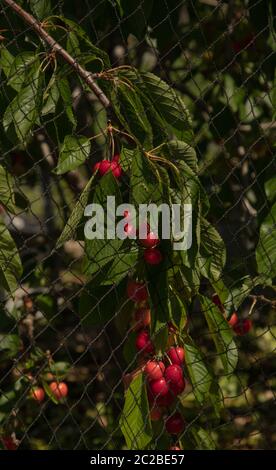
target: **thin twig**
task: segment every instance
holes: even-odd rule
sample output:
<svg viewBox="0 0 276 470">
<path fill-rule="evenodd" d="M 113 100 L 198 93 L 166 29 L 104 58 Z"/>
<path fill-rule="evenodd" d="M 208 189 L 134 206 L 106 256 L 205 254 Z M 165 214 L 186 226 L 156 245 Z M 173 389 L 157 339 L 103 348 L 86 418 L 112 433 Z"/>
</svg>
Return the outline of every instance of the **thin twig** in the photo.
<svg viewBox="0 0 276 470">
<path fill-rule="evenodd" d="M 254 299 L 257 301 L 261 301 L 261 302 L 269 304 L 272 308 L 276 308 L 276 300 L 269 299 L 267 298 L 263 295 L 249 295 L 249 298 Z"/>
<path fill-rule="evenodd" d="M 256 297 L 252 299 L 252 303 L 250 309 L 248 313 L 248 315 L 249 317 L 252 313 L 255 306 L 257 302 L 257 298 Z"/>
<path fill-rule="evenodd" d="M 86 83 L 95 94 L 104 107 L 107 108 L 111 105 L 109 100 L 102 90 L 96 83 L 93 78 L 93 74 L 89 72 L 80 65 L 75 58 L 74 58 L 57 42 L 44 29 L 39 21 L 35 19 L 32 15 L 27 12 L 13 0 L 4 0 L 4 2 L 12 8 L 26 23 L 30 25 L 33 30 L 49 45 L 51 49 L 62 57 L 78 74 Z"/>
</svg>

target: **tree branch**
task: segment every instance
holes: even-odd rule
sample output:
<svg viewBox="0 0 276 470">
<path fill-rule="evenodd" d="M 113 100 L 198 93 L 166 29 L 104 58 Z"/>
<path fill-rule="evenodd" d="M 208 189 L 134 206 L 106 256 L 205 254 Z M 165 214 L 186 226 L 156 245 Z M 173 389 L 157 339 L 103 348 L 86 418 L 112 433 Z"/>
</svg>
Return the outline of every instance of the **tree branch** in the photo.
<svg viewBox="0 0 276 470">
<path fill-rule="evenodd" d="M 57 42 L 47 33 L 40 22 L 27 12 L 13 0 L 3 0 L 6 4 L 10 6 L 26 23 L 30 25 L 33 30 L 49 45 L 51 49 L 61 56 L 78 74 L 86 83 L 95 94 L 104 107 L 106 108 L 110 107 L 111 104 L 108 98 L 94 80 L 93 74 L 89 72 L 85 69 Z"/>
</svg>

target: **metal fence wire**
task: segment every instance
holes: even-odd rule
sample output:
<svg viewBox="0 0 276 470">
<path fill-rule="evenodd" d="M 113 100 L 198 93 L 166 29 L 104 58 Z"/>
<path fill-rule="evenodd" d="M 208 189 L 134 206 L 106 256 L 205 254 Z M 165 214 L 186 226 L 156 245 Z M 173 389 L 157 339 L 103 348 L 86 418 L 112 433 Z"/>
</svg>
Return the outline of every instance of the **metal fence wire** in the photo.
<svg viewBox="0 0 276 470">
<path fill-rule="evenodd" d="M 5 449 L 274 449 L 276 443 L 275 378 L 276 178 L 275 140 L 276 128 L 275 18 L 276 4 L 273 0 L 96 0 L 92 1 L 0 0 L 0 281 L 0 448 Z M 163 219 L 169 221 L 173 204 L 192 205 L 191 247 L 177 251 L 173 230 L 166 239 L 159 230 Z M 129 204 L 116 219 L 127 238 L 106 236 L 112 201 L 106 197 L 114 197 L 115 205 Z M 170 213 L 159 213 L 154 230 L 151 219 L 135 217 L 143 204 L 167 205 Z M 86 237 L 97 226 L 105 230 L 104 238 Z M 93 202 L 103 208 L 96 218 L 88 208 Z M 142 221 L 146 239 L 135 237 Z"/>
</svg>

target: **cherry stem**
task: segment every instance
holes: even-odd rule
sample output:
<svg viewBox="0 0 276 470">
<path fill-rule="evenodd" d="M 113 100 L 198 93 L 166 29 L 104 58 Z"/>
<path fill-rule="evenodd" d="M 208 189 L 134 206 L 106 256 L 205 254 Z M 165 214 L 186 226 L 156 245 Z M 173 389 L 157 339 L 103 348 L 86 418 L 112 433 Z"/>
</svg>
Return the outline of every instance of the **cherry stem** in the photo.
<svg viewBox="0 0 276 470">
<path fill-rule="evenodd" d="M 254 297 L 248 314 L 249 317 L 253 312 L 253 310 L 257 302 L 257 299 L 255 298 Z"/>
<path fill-rule="evenodd" d="M 159 156 L 153 155 L 149 152 L 145 152 L 145 154 L 150 160 L 157 161 L 161 162 L 169 166 L 175 170 L 177 174 L 179 174 L 179 170 L 178 169 L 173 163 L 168 160 L 167 160 L 164 158 Z"/>
<path fill-rule="evenodd" d="M 99 133 L 96 135 L 89 138 L 87 139 L 90 141 L 91 141 L 99 137 L 104 136 L 105 136 L 105 135 L 107 131 L 107 129 L 105 129 L 105 130 L 100 133 Z"/>
<path fill-rule="evenodd" d="M 170 358 L 166 352 L 165 351 L 164 355 L 167 359 L 170 365 L 172 365 L 172 362 Z"/>
<path fill-rule="evenodd" d="M 165 145 L 167 144 L 165 142 L 156 147 L 152 149 L 148 152 L 150 154 L 154 152 L 160 148 L 161 148 Z"/>
<path fill-rule="evenodd" d="M 137 142 L 135 138 L 126 132 L 120 130 L 114 127 L 112 127 L 113 131 L 117 132 L 118 133 L 126 136 L 130 138 L 137 144 Z"/>
</svg>

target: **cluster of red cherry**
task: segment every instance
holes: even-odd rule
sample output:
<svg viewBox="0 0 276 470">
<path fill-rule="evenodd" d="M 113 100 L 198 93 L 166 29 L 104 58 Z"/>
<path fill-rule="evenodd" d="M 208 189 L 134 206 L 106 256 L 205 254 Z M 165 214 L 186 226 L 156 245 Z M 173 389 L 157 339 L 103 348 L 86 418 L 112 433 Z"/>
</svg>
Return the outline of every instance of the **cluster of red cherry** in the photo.
<svg viewBox="0 0 276 470">
<path fill-rule="evenodd" d="M 97 169 L 100 175 L 101 176 L 102 176 L 111 170 L 115 178 L 118 179 L 121 177 L 122 173 L 122 168 L 119 162 L 120 156 L 121 155 L 117 154 L 115 155 L 114 155 L 111 161 L 106 159 L 104 159 L 101 161 L 95 164 L 93 169 L 94 173 Z"/>
<path fill-rule="evenodd" d="M 59 401 L 66 397 L 68 393 L 68 385 L 64 382 L 51 382 L 49 385 L 51 392 L 55 398 Z M 14 435 L 0 436 L 0 440 L 6 450 L 15 450 L 19 447 L 19 442 Z M 41 387 L 33 387 L 31 393 L 31 398 L 36 401 L 40 403 L 45 399 L 45 390 Z"/>
<path fill-rule="evenodd" d="M 66 397 L 68 393 L 68 387 L 66 383 L 64 382 L 51 382 L 49 385 L 50 390 L 54 397 L 58 400 L 60 400 Z M 45 396 L 45 392 L 43 388 L 41 387 L 34 387 L 31 392 L 31 396 L 34 400 L 38 402 L 42 402 L 44 400 Z"/>
<path fill-rule="evenodd" d="M 143 256 L 146 263 L 152 265 L 159 265 L 163 258 L 161 251 L 156 247 L 159 245 L 160 241 L 158 237 L 150 228 L 149 224 L 145 223 L 146 233 L 146 237 L 139 239 L 139 242 L 142 247 L 145 248 L 144 251 Z M 129 237 L 135 234 L 135 229 L 131 224 L 127 223 L 124 228 L 124 230 Z M 124 217 L 129 217 L 129 211 L 124 211 Z M 136 233 L 139 237 L 139 228 Z"/>
<path fill-rule="evenodd" d="M 176 397 L 184 391 L 185 387 L 185 381 L 183 375 L 183 366 L 185 355 L 184 348 L 177 346 L 171 346 L 165 356 L 164 363 L 162 360 L 151 358 L 147 360 L 142 368 L 146 379 L 148 400 L 151 408 L 150 413 L 150 417 L 152 421 L 159 421 L 165 414 L 165 428 L 170 435 L 178 435 L 183 432 L 185 425 L 183 418 L 179 412 L 175 412 L 171 414 L 168 408 L 175 403 Z M 140 282 L 133 280 L 129 280 L 127 287 L 127 296 L 138 305 L 134 313 L 134 318 L 135 322 L 134 329 L 137 333 L 135 344 L 138 353 L 144 357 L 154 355 L 155 351 L 154 345 L 151 340 L 148 328 L 150 324 L 151 318 L 149 307 L 145 305 L 148 299 L 148 293 L 146 285 Z M 172 446 L 172 450 L 181 449 L 176 446 Z M 172 333 L 174 327 L 169 325 L 169 329 Z"/>
<path fill-rule="evenodd" d="M 151 231 L 149 226 L 147 223 L 146 228 L 146 238 L 140 240 L 140 244 L 145 248 L 143 256 L 147 264 L 153 265 L 157 265 L 161 262 L 163 258 L 162 254 L 159 249 L 156 248 L 160 241 L 155 233 Z M 93 169 L 94 173 L 97 169 L 100 176 L 105 175 L 108 171 L 112 171 L 113 175 L 116 179 L 120 178 L 122 174 L 122 168 L 119 162 L 120 158 L 119 153 L 113 156 L 112 161 L 105 159 L 95 164 Z M 129 223 L 127 223 L 124 228 L 125 233 L 130 237 L 135 235 L 135 231 L 133 226 Z M 124 211 L 124 217 L 127 217 L 129 215 L 129 211 Z M 139 234 L 138 230 L 136 234 Z"/>
<path fill-rule="evenodd" d="M 158 237 L 154 232 L 150 230 L 150 227 L 148 223 L 146 226 L 147 231 L 146 238 L 142 239 L 140 239 L 140 244 L 145 248 L 144 253 L 144 259 L 148 264 L 153 265 L 159 265 L 163 258 L 162 254 L 158 248 L 156 247 L 159 245 L 160 241 Z"/>
</svg>

